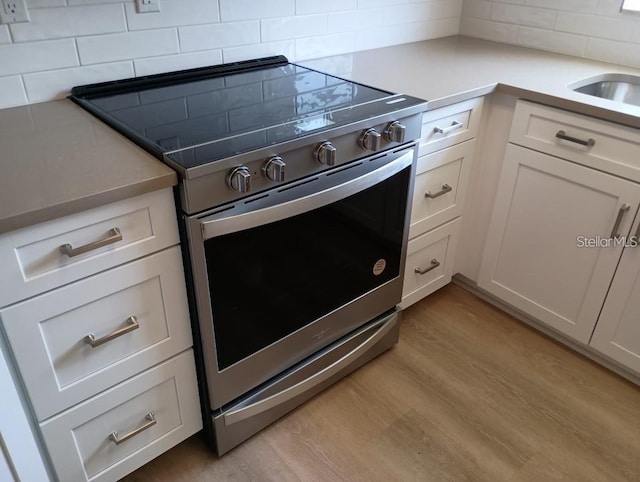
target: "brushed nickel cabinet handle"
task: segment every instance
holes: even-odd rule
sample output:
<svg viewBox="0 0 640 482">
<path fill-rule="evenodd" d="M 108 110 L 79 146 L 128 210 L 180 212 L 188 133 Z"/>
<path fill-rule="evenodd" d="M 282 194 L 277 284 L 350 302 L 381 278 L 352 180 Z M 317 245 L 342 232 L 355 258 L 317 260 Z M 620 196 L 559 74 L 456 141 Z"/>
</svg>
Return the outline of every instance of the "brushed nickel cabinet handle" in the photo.
<svg viewBox="0 0 640 482">
<path fill-rule="evenodd" d="M 580 139 L 572 136 L 567 135 L 564 130 L 559 130 L 556 134 L 556 138 L 568 141 L 582 145 L 588 147 L 593 147 L 596 141 L 592 137 L 587 140 Z"/>
<path fill-rule="evenodd" d="M 618 231 L 623 218 L 625 213 L 630 210 L 630 205 L 625 203 L 620 208 L 613 227 L 610 238 L 613 239 L 620 237 Z"/>
<path fill-rule="evenodd" d="M 74 257 L 99 248 L 115 243 L 123 239 L 122 235 L 118 227 L 114 227 L 108 231 L 108 237 L 104 239 L 92 242 L 88 244 L 75 248 L 71 244 L 67 243 L 60 246 L 61 253 L 66 255 L 69 257 Z"/>
<path fill-rule="evenodd" d="M 433 194 L 429 191 L 425 192 L 425 197 L 430 199 L 434 199 L 452 191 L 453 189 L 451 186 L 447 184 L 443 184 L 441 191 L 437 192 L 438 193 Z"/>
<path fill-rule="evenodd" d="M 457 121 L 453 121 L 451 125 L 447 127 L 442 128 L 438 126 L 434 127 L 434 133 L 443 134 L 447 134 L 455 130 L 459 129 L 463 127 L 463 124 Z"/>
<path fill-rule="evenodd" d="M 416 268 L 414 269 L 414 273 L 418 274 L 423 275 L 435 269 L 440 266 L 441 263 L 435 259 L 431 259 L 430 266 L 426 268 Z"/>
<path fill-rule="evenodd" d="M 146 430 L 157 424 L 154 412 L 150 412 L 145 415 L 145 420 L 148 420 L 144 424 L 128 433 L 120 437 L 117 431 L 111 433 L 108 438 L 112 441 L 117 445 L 119 445 Z"/>
<path fill-rule="evenodd" d="M 94 348 L 104 344 L 127 333 L 131 332 L 139 328 L 139 324 L 135 316 L 131 316 L 125 321 L 126 325 L 122 328 L 118 329 L 111 333 L 103 337 L 96 339 L 94 334 L 90 333 L 84 337 L 84 341 L 89 344 Z"/>
</svg>

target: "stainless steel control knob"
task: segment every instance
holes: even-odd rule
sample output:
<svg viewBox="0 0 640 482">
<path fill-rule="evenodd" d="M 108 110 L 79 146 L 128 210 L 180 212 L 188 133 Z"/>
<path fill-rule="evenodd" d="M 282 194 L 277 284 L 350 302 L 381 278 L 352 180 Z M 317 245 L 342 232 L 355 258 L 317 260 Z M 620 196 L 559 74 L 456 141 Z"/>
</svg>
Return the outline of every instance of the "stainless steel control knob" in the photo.
<svg viewBox="0 0 640 482">
<path fill-rule="evenodd" d="M 282 158 L 278 156 L 274 156 L 267 161 L 264 165 L 262 169 L 264 174 L 269 180 L 277 182 L 285 182 L 285 173 L 286 165 Z"/>
<path fill-rule="evenodd" d="M 251 173 L 247 167 L 243 166 L 238 166 L 230 171 L 227 177 L 227 183 L 228 187 L 234 191 L 242 193 L 246 193 L 250 191 L 251 185 Z"/>
<path fill-rule="evenodd" d="M 318 161 L 322 164 L 329 166 L 334 166 L 336 162 L 336 156 L 337 150 L 329 141 L 321 143 L 316 150 L 316 157 Z"/>
<path fill-rule="evenodd" d="M 380 149 L 381 141 L 381 134 L 376 131 L 376 130 L 372 128 L 367 130 L 361 135 L 360 140 L 361 147 L 366 150 L 377 151 Z"/>
<path fill-rule="evenodd" d="M 389 124 L 385 130 L 384 133 L 388 141 L 393 142 L 403 143 L 405 140 L 405 135 L 406 127 L 399 122 L 395 121 Z"/>
</svg>

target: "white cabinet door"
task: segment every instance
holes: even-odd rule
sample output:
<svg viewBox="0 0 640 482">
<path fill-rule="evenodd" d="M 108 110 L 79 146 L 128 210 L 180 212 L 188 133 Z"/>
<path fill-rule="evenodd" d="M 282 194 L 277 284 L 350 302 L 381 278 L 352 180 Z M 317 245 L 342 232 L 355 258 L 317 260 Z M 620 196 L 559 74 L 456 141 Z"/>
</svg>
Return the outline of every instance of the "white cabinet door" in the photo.
<svg viewBox="0 0 640 482">
<path fill-rule="evenodd" d="M 640 374 L 640 246 L 624 248 L 625 249 L 605 303 L 597 323 L 590 345 L 597 350 L 622 364 L 628 368 Z M 640 218 L 635 222 L 640 225 Z"/>
<path fill-rule="evenodd" d="M 507 151 L 485 248 L 478 284 L 482 288 L 542 322 L 582 343 L 588 343 L 623 249 L 623 245 L 616 245 L 610 237 L 613 230 L 622 235 L 628 234 L 640 200 L 640 186 L 628 181 L 550 156 L 509 144 Z M 611 245 L 602 247 L 580 247 L 589 243 Z"/>
<path fill-rule="evenodd" d="M 0 481 L 44 482 L 50 480 L 40 454 L 25 412 L 13 381 L 1 347 L 0 349 Z"/>
</svg>

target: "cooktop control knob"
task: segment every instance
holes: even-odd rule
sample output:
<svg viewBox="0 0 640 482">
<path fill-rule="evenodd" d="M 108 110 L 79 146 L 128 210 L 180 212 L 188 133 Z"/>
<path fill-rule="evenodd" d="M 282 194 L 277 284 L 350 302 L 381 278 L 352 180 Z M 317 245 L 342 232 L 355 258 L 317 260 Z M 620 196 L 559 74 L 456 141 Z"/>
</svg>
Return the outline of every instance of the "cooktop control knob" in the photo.
<svg viewBox="0 0 640 482">
<path fill-rule="evenodd" d="M 321 143 L 316 150 L 316 157 L 318 161 L 322 164 L 329 166 L 334 166 L 336 162 L 336 154 L 337 150 L 329 141 Z"/>
<path fill-rule="evenodd" d="M 393 142 L 403 143 L 405 139 L 405 135 L 406 127 L 399 122 L 395 121 L 390 123 L 387 127 L 384 132 L 386 137 L 388 141 Z"/>
<path fill-rule="evenodd" d="M 376 131 L 376 130 L 372 128 L 367 130 L 361 135 L 360 140 L 361 147 L 366 150 L 377 151 L 380 149 L 381 143 L 381 134 Z"/>
<path fill-rule="evenodd" d="M 285 182 L 285 171 L 286 165 L 282 158 L 278 156 L 274 156 L 267 161 L 264 165 L 262 170 L 264 174 L 269 180 L 277 182 Z"/>
<path fill-rule="evenodd" d="M 251 183 L 251 172 L 247 167 L 243 166 L 238 166 L 230 171 L 227 177 L 227 183 L 228 187 L 234 191 L 242 193 L 246 193 L 250 191 Z"/>
</svg>

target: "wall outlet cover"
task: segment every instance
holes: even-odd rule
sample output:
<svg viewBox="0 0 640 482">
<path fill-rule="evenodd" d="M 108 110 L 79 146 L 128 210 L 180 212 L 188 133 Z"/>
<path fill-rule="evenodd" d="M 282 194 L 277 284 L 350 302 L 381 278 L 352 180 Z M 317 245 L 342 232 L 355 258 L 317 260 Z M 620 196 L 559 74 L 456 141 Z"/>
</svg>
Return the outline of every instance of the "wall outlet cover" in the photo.
<svg viewBox="0 0 640 482">
<path fill-rule="evenodd" d="M 29 14 L 24 0 L 0 0 L 1 3 L 0 8 L 0 23 L 7 24 L 15 23 L 30 22 Z"/>
<path fill-rule="evenodd" d="M 139 13 L 160 12 L 160 0 L 136 0 L 138 14 Z"/>
</svg>

